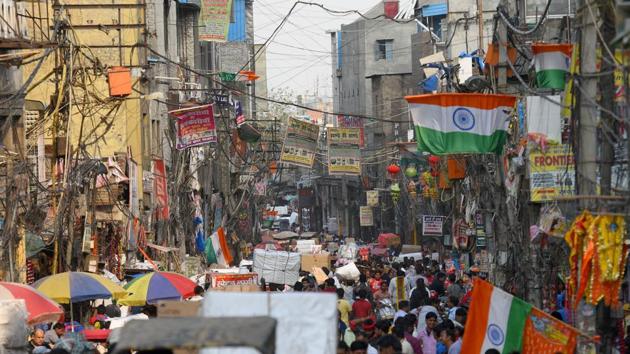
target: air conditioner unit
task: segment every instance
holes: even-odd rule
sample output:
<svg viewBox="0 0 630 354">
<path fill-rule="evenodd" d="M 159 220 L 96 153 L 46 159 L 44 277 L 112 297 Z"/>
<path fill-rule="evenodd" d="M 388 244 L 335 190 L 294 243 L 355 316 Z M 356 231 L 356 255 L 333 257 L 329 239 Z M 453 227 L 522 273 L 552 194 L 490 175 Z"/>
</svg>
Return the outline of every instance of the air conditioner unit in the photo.
<svg viewBox="0 0 630 354">
<path fill-rule="evenodd" d="M 337 68 L 335 72 L 336 73 L 336 77 L 342 77 L 342 70 L 341 68 Z"/>
</svg>

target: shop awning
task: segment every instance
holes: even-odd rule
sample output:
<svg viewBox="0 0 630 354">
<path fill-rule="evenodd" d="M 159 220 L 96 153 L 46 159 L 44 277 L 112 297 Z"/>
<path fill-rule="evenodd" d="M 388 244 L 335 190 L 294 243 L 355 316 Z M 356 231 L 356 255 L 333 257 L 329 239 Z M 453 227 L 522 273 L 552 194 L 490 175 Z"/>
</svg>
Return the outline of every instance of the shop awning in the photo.
<svg viewBox="0 0 630 354">
<path fill-rule="evenodd" d="M 436 3 L 424 5 L 421 9 L 423 18 L 424 17 L 429 17 L 433 16 L 446 15 L 448 11 L 448 7 L 446 2 L 443 3 Z"/>
</svg>

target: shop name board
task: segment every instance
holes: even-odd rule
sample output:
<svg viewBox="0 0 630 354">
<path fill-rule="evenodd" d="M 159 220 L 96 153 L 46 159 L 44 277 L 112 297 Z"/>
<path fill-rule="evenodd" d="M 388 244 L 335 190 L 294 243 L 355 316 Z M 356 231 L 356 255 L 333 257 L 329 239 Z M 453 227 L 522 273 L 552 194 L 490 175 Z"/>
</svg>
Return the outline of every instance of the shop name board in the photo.
<svg viewBox="0 0 630 354">
<path fill-rule="evenodd" d="M 444 216 L 439 216 L 423 215 L 422 220 L 422 232 L 424 236 L 442 236 L 443 232 Z"/>
</svg>

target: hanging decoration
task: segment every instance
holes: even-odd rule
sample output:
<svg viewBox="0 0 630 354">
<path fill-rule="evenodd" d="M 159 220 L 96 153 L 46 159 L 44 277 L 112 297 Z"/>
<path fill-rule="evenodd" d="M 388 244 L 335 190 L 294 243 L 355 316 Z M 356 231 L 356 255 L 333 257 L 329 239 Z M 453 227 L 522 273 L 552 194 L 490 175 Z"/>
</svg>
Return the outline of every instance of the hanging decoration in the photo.
<svg viewBox="0 0 630 354">
<path fill-rule="evenodd" d="M 620 289 L 628 253 L 628 245 L 624 243 L 624 237 L 626 230 L 626 226 L 623 216 L 601 215 L 594 217 L 586 210 L 583 214 L 576 218 L 571 227 L 565 235 L 565 240 L 570 248 L 569 262 L 570 268 L 570 273 L 567 285 L 567 291 L 571 306 L 577 306 L 583 295 L 587 303 L 595 305 L 602 300 L 608 305 L 617 305 L 619 301 L 618 293 Z"/>
<path fill-rule="evenodd" d="M 432 155 L 428 158 L 429 166 L 430 166 L 431 174 L 433 177 L 437 177 L 439 174 L 439 169 L 440 159 L 438 156 Z"/>
<path fill-rule="evenodd" d="M 418 174 L 418 172 L 416 167 L 414 164 L 410 164 L 405 170 L 405 176 L 409 178 L 413 178 L 417 176 Z"/>
<path fill-rule="evenodd" d="M 400 187 L 398 183 L 394 183 L 390 186 L 390 190 L 393 203 L 397 203 L 400 199 L 400 191 L 401 193 Z"/>
<path fill-rule="evenodd" d="M 422 174 L 420 183 L 422 187 L 422 196 L 425 198 L 438 199 L 438 191 L 437 189 L 436 178 L 432 176 L 431 172 L 425 170 Z"/>
<path fill-rule="evenodd" d="M 392 179 L 394 178 L 400 173 L 401 169 L 397 164 L 393 163 L 387 167 L 387 171 Z"/>
</svg>

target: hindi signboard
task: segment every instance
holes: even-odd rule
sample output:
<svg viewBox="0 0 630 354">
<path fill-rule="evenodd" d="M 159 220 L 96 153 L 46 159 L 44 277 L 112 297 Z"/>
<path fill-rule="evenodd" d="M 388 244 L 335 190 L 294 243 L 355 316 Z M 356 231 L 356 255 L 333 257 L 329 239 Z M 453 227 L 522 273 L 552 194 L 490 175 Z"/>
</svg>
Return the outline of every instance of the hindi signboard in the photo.
<svg viewBox="0 0 630 354">
<path fill-rule="evenodd" d="M 357 128 L 328 128 L 328 145 L 329 175 L 361 175 L 361 160 L 360 141 L 361 131 Z"/>
<path fill-rule="evenodd" d="M 337 119 L 337 123 L 338 127 L 343 128 L 358 128 L 360 131 L 360 146 L 363 147 L 364 145 L 364 125 L 363 118 L 345 115 L 338 115 Z"/>
<path fill-rule="evenodd" d="M 422 232 L 424 236 L 443 236 L 443 229 L 444 217 L 442 216 L 422 215 Z"/>
<path fill-rule="evenodd" d="M 176 148 L 180 150 L 196 146 L 204 145 L 213 142 L 217 142 L 215 122 L 212 105 L 199 106 L 171 111 L 168 113 L 177 118 L 176 127 L 176 133 L 177 139 Z"/>
<path fill-rule="evenodd" d="M 538 150 L 529 149 L 529 158 L 530 197 L 532 202 L 543 202 L 553 200 L 558 197 L 575 195 L 575 179 L 574 156 L 570 145 L 564 144 L 562 145 L 550 145 L 545 152 Z"/>
<path fill-rule="evenodd" d="M 283 146 L 280 161 L 303 167 L 311 168 L 313 164 L 315 152 L 317 151 L 317 143 L 319 135 L 319 126 L 311 123 L 294 118 L 289 118 L 288 123 L 286 137 Z"/>
<path fill-rule="evenodd" d="M 368 206 L 360 206 L 360 226 L 374 226 L 373 213 L 372 207 Z"/>
<path fill-rule="evenodd" d="M 199 40 L 203 41 L 226 42 L 228 38 L 228 31 L 231 18 L 231 14 L 232 0 L 201 0 L 201 13 L 199 17 Z"/>
</svg>

